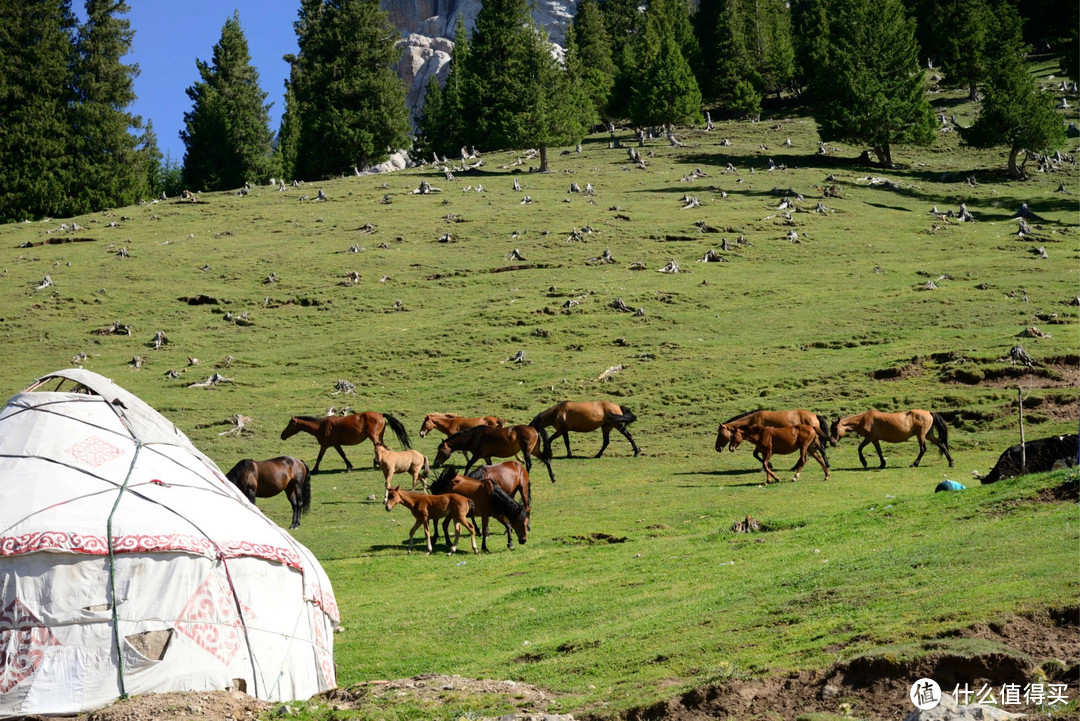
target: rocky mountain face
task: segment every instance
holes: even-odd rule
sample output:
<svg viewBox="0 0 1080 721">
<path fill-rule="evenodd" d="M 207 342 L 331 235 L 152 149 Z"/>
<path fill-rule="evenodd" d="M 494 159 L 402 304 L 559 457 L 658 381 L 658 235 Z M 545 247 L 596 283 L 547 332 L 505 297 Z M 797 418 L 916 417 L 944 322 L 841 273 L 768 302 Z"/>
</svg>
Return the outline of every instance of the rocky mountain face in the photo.
<svg viewBox="0 0 1080 721">
<path fill-rule="evenodd" d="M 390 22 L 402 33 L 403 54 L 398 67 L 399 74 L 406 86 L 406 101 L 415 117 L 421 110 L 427 85 L 432 75 L 444 80 L 453 49 L 453 38 L 458 16 L 462 16 L 467 32 L 471 32 L 482 4 L 481 0 L 382 0 L 382 7 L 389 15 Z M 546 29 L 552 42 L 561 46 L 567 29 L 575 14 L 578 0 L 537 0 L 532 17 Z"/>
</svg>

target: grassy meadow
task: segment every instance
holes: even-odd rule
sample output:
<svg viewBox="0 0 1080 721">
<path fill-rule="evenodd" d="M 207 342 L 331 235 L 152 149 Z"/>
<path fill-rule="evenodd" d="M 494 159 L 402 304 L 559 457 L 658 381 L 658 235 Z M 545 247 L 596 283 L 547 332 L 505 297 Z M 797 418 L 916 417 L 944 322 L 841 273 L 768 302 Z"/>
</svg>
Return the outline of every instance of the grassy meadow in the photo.
<svg viewBox="0 0 1080 721">
<path fill-rule="evenodd" d="M 239 459 L 291 454 L 313 463 L 318 447 L 308 435 L 278 439 L 290 415 L 347 408 L 390 413 L 404 421 L 417 448 L 433 458 L 439 435 L 416 436 L 424 413 L 496 414 L 520 424 L 559 400 L 611 399 L 633 410 L 640 458 L 616 432 L 604 458 L 564 460 L 561 440 L 555 447 L 555 485 L 539 465 L 533 474 L 533 531 L 528 544 L 511 552 L 494 536 L 490 556 L 405 555 L 408 511 L 382 509 L 381 474 L 370 469 L 371 445 L 346 448 L 354 473 L 330 450 L 313 482 L 313 508 L 293 534 L 317 554 L 331 576 L 343 617 L 335 648 L 340 685 L 432 673 L 525 681 L 556 694 L 553 710 L 607 718 L 711 682 L 825 667 L 885 645 L 929 638 L 1022 612 L 1077 603 L 1080 524 L 1075 503 L 1037 503 L 1040 489 L 1061 482 L 1064 472 L 981 487 L 969 473 L 989 471 L 1003 449 L 1019 441 L 1016 400 L 1022 388 L 1028 439 L 1077 430 L 1080 292 L 1080 173 L 1072 162 L 1021 183 L 1004 179 L 1005 152 L 962 148 L 956 132 L 942 133 L 932 147 L 894 149 L 897 170 L 855 164 L 860 148 L 830 144 L 822 156 L 813 119 L 794 109 L 768 113 L 760 123 L 721 121 L 712 132 L 684 130 L 677 148 L 658 138 L 639 148 L 648 168 L 637 168 L 601 134 L 552 157 L 553 173 L 530 174 L 525 152 L 484 154 L 482 167 L 447 181 L 437 167 L 303 184 L 284 192 L 254 186 L 249 194 L 202 193 L 197 204 L 172 199 L 85 216 L 0 226 L 0 330 L 5 348 L 0 378 L 9 396 L 45 373 L 79 363 L 120 383 L 166 415 L 226 471 Z M 886 447 L 888 469 L 861 469 L 852 436 L 830 451 L 834 476 L 827 483 L 813 460 L 792 484 L 787 457 L 775 463 L 785 482 L 768 486 L 748 447 L 720 455 L 713 448 L 718 423 L 745 410 L 801 407 L 833 418 L 868 410 L 932 409 L 948 418 L 955 469 L 932 446 L 915 469 L 916 443 Z M 386 719 L 503 712 L 462 698 L 436 710 L 405 699 L 367 712 Z M 967 125 L 976 110 L 954 93 L 932 95 L 941 110 Z M 266 514 L 287 526 L 289 505 L 282 496 L 259 502 Z M 1023 202 L 1042 218 L 1020 239 L 1014 217 Z M 597 434 L 571 436 L 575 455 L 592 456 L 601 442 Z M 728 529 L 749 514 L 767 526 L 763 533 L 737 536 Z M 252 418 L 247 434 L 223 436 L 234 413 Z M 1030 371 L 1007 360 L 1017 344 L 1038 362 Z M 945 477 L 968 484 L 966 493 L 933 494 Z M 231 380 L 209 388 L 187 387 L 216 373 Z M 943 217 L 964 203 L 977 223 Z M 799 208 L 788 221 L 777 207 L 786 196 Z M 131 335 L 97 333 L 116 322 L 131 326 Z M 711 248 L 729 262 L 696 263 Z M 339 379 L 352 382 L 356 393 L 334 393 Z M 424 179 L 442 192 L 413 194 Z M 644 315 L 613 310 L 616 298 Z M 609 249 L 615 263 L 589 263 Z M 683 273 L 657 272 L 674 259 Z M 1033 325 L 1046 337 L 1018 337 Z M 568 193 L 572 182 L 596 194 Z M 217 304 L 188 304 L 202 294 Z M 701 206 L 682 210 L 686 194 Z M 505 259 L 516 247 L 526 261 Z M 169 343 L 153 349 L 158 330 Z"/>
</svg>

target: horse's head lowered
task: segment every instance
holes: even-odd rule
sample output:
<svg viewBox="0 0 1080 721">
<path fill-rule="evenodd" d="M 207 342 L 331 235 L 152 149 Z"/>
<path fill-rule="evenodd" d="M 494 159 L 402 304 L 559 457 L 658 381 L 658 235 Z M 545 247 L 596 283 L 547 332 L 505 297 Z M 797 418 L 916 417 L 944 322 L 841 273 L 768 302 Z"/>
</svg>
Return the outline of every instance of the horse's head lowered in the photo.
<svg viewBox="0 0 1080 721">
<path fill-rule="evenodd" d="M 285 440 L 297 434 L 302 429 L 297 417 L 292 417 L 287 425 L 281 434 L 281 440 Z"/>
<path fill-rule="evenodd" d="M 838 440 L 842 438 L 848 429 L 840 423 L 841 418 L 838 418 L 831 424 L 830 429 L 829 440 L 832 445 L 835 446 Z"/>
<path fill-rule="evenodd" d="M 428 433 L 436 427 L 431 414 L 427 414 L 424 418 L 419 434 L 421 438 L 425 437 Z"/>
<path fill-rule="evenodd" d="M 736 429 L 722 423 L 719 427 L 715 445 L 715 450 L 718 452 L 722 452 L 725 445 L 732 443 Z M 735 446 L 729 446 L 729 450 L 734 450 Z"/>
<path fill-rule="evenodd" d="M 489 497 L 492 508 L 510 524 L 517 535 L 519 544 L 525 545 L 530 528 L 530 519 L 528 513 L 523 506 L 515 501 L 498 486 L 489 479 L 482 480 L 483 488 Z"/>
<path fill-rule="evenodd" d="M 387 492 L 385 507 L 388 512 L 392 510 L 394 506 L 401 502 L 400 485 L 392 489 L 388 489 Z"/>
<path fill-rule="evenodd" d="M 742 428 L 738 428 L 730 431 L 729 446 L 729 451 L 735 451 L 745 438 L 745 436 Z"/>
<path fill-rule="evenodd" d="M 439 468 L 450 456 L 455 451 L 444 440 L 438 447 L 436 456 L 431 464 L 431 468 Z"/>
</svg>

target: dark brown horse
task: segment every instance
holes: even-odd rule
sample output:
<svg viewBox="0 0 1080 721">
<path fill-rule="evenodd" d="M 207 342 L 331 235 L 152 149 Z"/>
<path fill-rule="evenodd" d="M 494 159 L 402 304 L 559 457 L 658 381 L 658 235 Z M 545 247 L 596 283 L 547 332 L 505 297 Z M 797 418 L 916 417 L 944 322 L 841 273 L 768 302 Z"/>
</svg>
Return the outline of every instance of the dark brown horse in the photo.
<svg viewBox="0 0 1080 721">
<path fill-rule="evenodd" d="M 927 438 L 936 445 L 948 461 L 950 467 L 955 465 L 948 449 L 948 427 L 940 415 L 929 411 L 918 409 L 894 413 L 884 413 L 873 409 L 864 413 L 837 419 L 831 426 L 831 439 L 834 444 L 849 431 L 854 431 L 865 439 L 858 448 L 859 458 L 864 468 L 868 466 L 862 450 L 869 444 L 873 444 L 880 460 L 880 468 L 885 468 L 886 463 L 879 442 L 899 443 L 916 436 L 921 450 L 911 466 L 917 467 L 925 452 Z"/>
<path fill-rule="evenodd" d="M 430 413 L 425 416 L 419 434 L 422 439 L 432 430 L 438 430 L 447 436 L 451 435 L 460 431 L 482 425 L 492 427 L 503 427 L 504 421 L 496 416 L 474 417 L 465 417 L 454 414 Z"/>
<path fill-rule="evenodd" d="M 530 424 L 535 428 L 555 427 L 555 431 L 546 443 L 546 453 L 551 456 L 551 444 L 561 435 L 566 446 L 567 458 L 572 458 L 568 432 L 590 432 L 601 429 L 604 442 L 595 457 L 600 458 L 609 444 L 609 435 L 612 429 L 618 430 L 630 443 L 636 457 L 641 451 L 625 427 L 636 420 L 636 416 L 628 409 L 617 404 L 605 401 L 583 402 L 563 401 L 543 411 L 535 417 Z"/>
<path fill-rule="evenodd" d="M 777 411 L 763 410 L 747 412 L 734 417 L 719 425 L 714 449 L 718 452 L 722 452 L 725 446 L 729 446 L 733 433 L 737 428 L 755 425 L 778 428 L 788 427 L 806 423 L 815 429 L 820 439 L 820 452 L 827 466 L 829 462 L 825 450 L 826 442 L 831 442 L 835 446 L 835 442 L 830 440 L 827 434 L 828 422 L 826 418 L 808 410 L 798 409 Z M 758 461 L 763 460 L 755 448 L 754 454 Z"/>
<path fill-rule="evenodd" d="M 388 512 L 399 503 L 408 508 L 414 517 L 415 522 L 409 533 L 409 553 L 413 551 L 413 536 L 417 528 L 423 525 L 427 544 L 427 555 L 432 554 L 432 538 L 429 528 L 429 519 L 436 522 L 442 517 L 455 522 L 455 537 L 449 556 L 456 553 L 461 528 L 463 524 L 470 533 L 474 553 L 478 553 L 475 541 L 475 525 L 467 518 L 473 511 L 473 502 L 463 496 L 453 493 L 434 495 L 403 491 L 398 486 L 388 491 L 385 507 Z"/>
<path fill-rule="evenodd" d="M 225 476 L 255 505 L 255 498 L 265 498 L 272 497 L 284 491 L 292 507 L 293 512 L 291 528 L 300 526 L 300 516 L 309 510 L 311 499 L 310 476 L 307 466 L 299 459 L 289 456 L 283 456 L 262 461 L 244 459 L 237 463 Z"/>
<path fill-rule="evenodd" d="M 525 545 L 530 528 L 530 518 L 524 507 L 516 502 L 501 488 L 490 479 L 479 480 L 459 475 L 453 467 L 446 467 L 430 488 L 432 494 L 456 493 L 470 499 L 474 505 L 473 514 L 481 517 L 482 551 L 488 552 L 486 541 L 488 534 L 489 518 L 494 518 L 504 526 L 507 536 L 508 548 L 512 550 L 514 546 L 511 529 L 517 534 L 519 543 Z M 443 533 L 448 539 L 447 530 L 449 518 L 443 521 Z M 436 529 L 433 540 L 437 543 L 438 537 Z"/>
<path fill-rule="evenodd" d="M 321 447 L 312 471 L 316 473 L 327 448 L 333 447 L 344 460 L 347 470 L 352 470 L 352 465 L 343 452 L 342 446 L 359 444 L 366 440 L 372 440 L 373 444 L 384 444 L 383 436 L 387 425 L 392 429 L 401 444 L 406 448 L 411 448 L 411 444 L 404 426 L 399 420 L 388 414 L 369 411 L 345 416 L 293 416 L 281 434 L 281 439 L 285 440 L 301 431 L 313 435 Z M 375 457 L 374 467 L 378 468 L 378 461 Z"/>
<path fill-rule="evenodd" d="M 447 438 L 439 445 L 436 457 L 430 467 L 438 468 L 456 451 L 462 451 L 467 460 L 464 470 L 465 474 L 479 458 L 504 457 L 511 457 L 519 452 L 523 454 L 526 471 L 531 471 L 531 456 L 536 456 L 546 467 L 552 482 L 556 480 L 550 464 L 550 456 L 544 451 L 549 445 L 545 429 L 522 425 L 507 428 L 493 428 L 481 426 L 459 432 Z"/>
<path fill-rule="evenodd" d="M 825 481 L 830 478 L 829 469 L 818 452 L 822 445 L 815 427 L 805 424 L 779 428 L 760 426 L 749 426 L 736 428 L 730 442 L 730 450 L 734 451 L 744 439 L 754 443 L 756 451 L 762 455 L 762 462 L 766 475 L 766 484 L 771 480 L 779 481 L 779 477 L 771 467 L 770 460 L 774 454 L 784 455 L 798 451 L 800 456 L 795 468 L 794 482 L 798 480 L 802 469 L 806 462 L 808 454 L 818 461 L 825 474 Z"/>
<path fill-rule="evenodd" d="M 492 465 L 483 465 L 473 469 L 466 476 L 478 480 L 490 479 L 510 496 L 519 495 L 527 513 L 530 512 L 531 498 L 529 474 L 524 465 L 516 460 L 512 460 Z"/>
</svg>

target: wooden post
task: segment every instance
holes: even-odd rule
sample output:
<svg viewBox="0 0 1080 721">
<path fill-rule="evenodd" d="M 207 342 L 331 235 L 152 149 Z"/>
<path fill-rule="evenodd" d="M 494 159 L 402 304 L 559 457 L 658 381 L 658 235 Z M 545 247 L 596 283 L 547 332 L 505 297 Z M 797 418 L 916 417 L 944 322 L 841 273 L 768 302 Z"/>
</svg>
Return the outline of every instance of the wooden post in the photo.
<svg viewBox="0 0 1080 721">
<path fill-rule="evenodd" d="M 1022 388 L 1018 384 L 1018 405 L 1019 421 L 1021 440 L 1021 473 L 1026 475 L 1026 449 L 1024 429 L 1023 418 L 1023 403 Z"/>
</svg>

